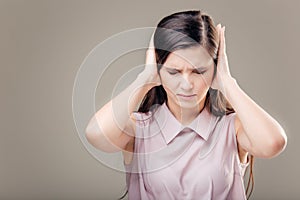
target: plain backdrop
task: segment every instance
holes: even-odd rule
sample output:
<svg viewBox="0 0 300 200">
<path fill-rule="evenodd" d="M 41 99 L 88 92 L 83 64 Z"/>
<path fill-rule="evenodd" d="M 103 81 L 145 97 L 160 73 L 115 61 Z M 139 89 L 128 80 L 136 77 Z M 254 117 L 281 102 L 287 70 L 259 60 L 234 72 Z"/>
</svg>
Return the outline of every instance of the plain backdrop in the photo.
<svg viewBox="0 0 300 200">
<path fill-rule="evenodd" d="M 211 14 L 215 22 L 226 26 L 226 34 L 227 51 L 231 73 L 245 92 L 279 122 L 285 130 L 288 137 L 288 145 L 283 153 L 272 159 L 256 159 L 254 168 L 255 186 L 252 199 L 299 199 L 300 194 L 299 181 L 299 146 L 300 138 L 298 128 L 299 122 L 299 86 L 300 18 L 300 1 L 296 0 L 216 1 L 194 1 L 190 0 L 180 1 L 137 1 L 56 0 L 0 0 L 0 90 L 1 94 L 0 107 L 0 134 L 0 199 L 20 199 L 24 200 L 45 199 L 116 199 L 122 195 L 125 185 L 125 175 L 104 165 L 89 153 L 79 138 L 72 114 L 72 92 L 76 74 L 84 59 L 95 46 L 114 34 L 133 28 L 155 26 L 162 17 L 177 11 L 192 9 L 199 9 Z M 128 69 L 144 62 L 144 52 L 140 51 L 122 57 L 123 60 L 114 62 L 96 91 L 96 108 L 99 109 L 108 100 L 116 80 Z"/>
</svg>

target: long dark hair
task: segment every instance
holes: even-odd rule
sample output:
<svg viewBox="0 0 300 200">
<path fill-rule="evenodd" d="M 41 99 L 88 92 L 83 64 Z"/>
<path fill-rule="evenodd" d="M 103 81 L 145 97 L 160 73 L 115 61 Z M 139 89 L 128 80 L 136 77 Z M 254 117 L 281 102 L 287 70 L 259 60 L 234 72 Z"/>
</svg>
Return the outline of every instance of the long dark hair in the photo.
<svg viewBox="0 0 300 200">
<path fill-rule="evenodd" d="M 199 10 L 192 10 L 188 11 L 184 11 L 175 13 L 165 17 L 158 23 L 157 28 L 154 34 L 154 43 L 158 73 L 165 62 L 169 54 L 175 50 L 188 48 L 200 45 L 205 48 L 214 61 L 214 71 L 213 78 L 214 78 L 217 70 L 218 50 L 218 34 L 212 18 Z M 211 113 L 216 116 L 223 116 L 235 112 L 230 104 L 219 90 L 209 88 L 206 97 L 204 105 L 208 107 Z M 155 108 L 157 104 L 161 105 L 168 100 L 166 92 L 162 85 L 151 88 L 144 97 L 138 109 L 138 112 L 146 113 Z M 250 169 L 248 183 L 246 191 L 247 195 L 249 191 L 248 200 L 251 195 L 254 187 L 253 166 L 253 157 L 251 154 L 250 159 Z M 252 183 L 250 193 L 249 190 L 250 182 Z M 121 198 L 125 197 L 126 193 Z"/>
</svg>

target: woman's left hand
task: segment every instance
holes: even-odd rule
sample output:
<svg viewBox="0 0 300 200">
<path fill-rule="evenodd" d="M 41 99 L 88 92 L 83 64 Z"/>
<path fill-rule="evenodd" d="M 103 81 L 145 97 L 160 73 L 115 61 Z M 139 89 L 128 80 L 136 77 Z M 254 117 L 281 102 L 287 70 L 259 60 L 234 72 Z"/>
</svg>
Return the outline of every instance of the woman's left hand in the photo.
<svg viewBox="0 0 300 200">
<path fill-rule="evenodd" d="M 212 80 L 211 88 L 214 89 L 220 90 L 224 95 L 225 91 L 225 87 L 224 83 L 227 78 L 232 78 L 230 73 L 229 68 L 227 56 L 226 52 L 225 35 L 225 26 L 221 27 L 221 24 L 218 24 L 216 28 L 217 28 L 218 33 L 219 37 L 218 58 L 217 65 L 217 72 L 215 77 L 213 81 Z"/>
</svg>

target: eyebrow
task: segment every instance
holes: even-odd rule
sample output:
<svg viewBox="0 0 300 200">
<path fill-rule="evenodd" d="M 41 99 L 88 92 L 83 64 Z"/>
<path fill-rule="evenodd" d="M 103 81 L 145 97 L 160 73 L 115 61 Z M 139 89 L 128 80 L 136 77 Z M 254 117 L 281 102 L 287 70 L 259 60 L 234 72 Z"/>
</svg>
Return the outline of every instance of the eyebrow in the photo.
<svg viewBox="0 0 300 200">
<path fill-rule="evenodd" d="M 209 69 L 206 67 L 197 67 L 199 68 L 189 69 L 191 70 L 195 70 L 200 71 Z M 176 68 L 172 68 L 166 67 L 166 69 L 170 70 L 183 71 L 181 70 Z"/>
</svg>

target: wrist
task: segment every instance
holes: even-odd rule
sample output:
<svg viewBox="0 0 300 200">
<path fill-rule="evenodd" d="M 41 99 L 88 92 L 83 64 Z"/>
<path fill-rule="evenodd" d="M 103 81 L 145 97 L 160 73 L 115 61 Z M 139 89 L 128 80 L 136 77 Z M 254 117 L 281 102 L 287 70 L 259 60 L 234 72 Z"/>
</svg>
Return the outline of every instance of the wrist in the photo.
<svg viewBox="0 0 300 200">
<path fill-rule="evenodd" d="M 224 95 L 227 100 L 228 98 L 228 96 L 230 92 L 237 84 L 237 83 L 236 79 L 230 76 L 226 76 L 225 78 L 224 76 L 222 80 L 223 84 L 223 91 L 221 91 L 223 95 Z"/>
<path fill-rule="evenodd" d="M 224 90 L 223 94 L 228 101 L 230 98 L 231 93 L 237 89 L 235 88 L 238 88 L 239 87 L 237 82 L 235 78 L 231 77 L 227 77 L 223 79 L 224 83 Z"/>
<path fill-rule="evenodd" d="M 231 83 L 236 83 L 236 79 L 231 76 L 225 76 L 223 79 L 225 87 L 227 82 L 228 83 L 230 84 Z"/>
<path fill-rule="evenodd" d="M 136 78 L 140 81 L 139 82 L 143 83 L 145 87 L 150 87 L 150 89 L 153 87 L 160 85 L 161 85 L 160 80 L 160 78 L 158 74 L 149 73 L 148 71 L 142 71 L 138 76 L 138 78 Z"/>
<path fill-rule="evenodd" d="M 140 72 L 142 73 L 138 74 L 136 81 L 140 84 L 139 85 L 149 90 L 153 87 L 157 85 L 155 81 L 155 78 L 152 76 L 144 72 Z"/>
</svg>

